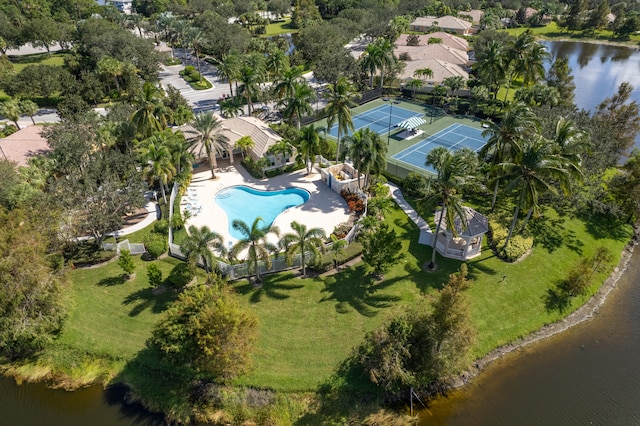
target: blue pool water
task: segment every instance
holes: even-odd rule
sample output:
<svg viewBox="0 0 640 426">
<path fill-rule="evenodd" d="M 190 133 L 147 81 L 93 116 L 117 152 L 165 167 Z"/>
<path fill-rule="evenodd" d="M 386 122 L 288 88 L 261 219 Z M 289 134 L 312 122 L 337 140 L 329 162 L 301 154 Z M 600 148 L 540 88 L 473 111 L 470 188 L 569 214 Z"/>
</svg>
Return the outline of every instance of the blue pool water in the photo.
<svg viewBox="0 0 640 426">
<path fill-rule="evenodd" d="M 232 237 L 239 240 L 245 237 L 242 234 L 236 231 L 232 227 L 233 220 L 238 219 L 244 221 L 250 228 L 256 217 L 261 217 L 264 221 L 260 226 L 271 225 L 278 215 L 287 209 L 293 207 L 303 204 L 310 198 L 309 192 L 299 188 L 287 188 L 283 190 L 275 191 L 263 191 L 245 186 L 232 186 L 222 190 L 216 194 L 215 199 L 216 203 L 225 211 L 228 221 L 229 232 Z"/>
</svg>

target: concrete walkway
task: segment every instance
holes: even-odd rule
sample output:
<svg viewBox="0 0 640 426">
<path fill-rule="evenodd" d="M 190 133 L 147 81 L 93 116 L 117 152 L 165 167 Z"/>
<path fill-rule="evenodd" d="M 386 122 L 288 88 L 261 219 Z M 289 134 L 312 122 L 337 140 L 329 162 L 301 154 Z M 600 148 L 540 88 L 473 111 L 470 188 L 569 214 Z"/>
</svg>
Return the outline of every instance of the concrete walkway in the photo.
<svg viewBox="0 0 640 426">
<path fill-rule="evenodd" d="M 391 183 L 386 184 L 390 188 L 391 196 L 396 203 L 418 227 L 420 229 L 419 244 L 430 245 L 432 244 L 432 231 L 427 223 L 405 200 L 399 187 Z"/>
<path fill-rule="evenodd" d="M 141 221 L 128 227 L 122 229 L 109 235 L 113 235 L 119 237 L 133 233 L 143 229 L 152 224 L 158 219 L 157 206 L 154 201 L 149 201 L 145 208 L 148 213 L 146 217 Z"/>
</svg>

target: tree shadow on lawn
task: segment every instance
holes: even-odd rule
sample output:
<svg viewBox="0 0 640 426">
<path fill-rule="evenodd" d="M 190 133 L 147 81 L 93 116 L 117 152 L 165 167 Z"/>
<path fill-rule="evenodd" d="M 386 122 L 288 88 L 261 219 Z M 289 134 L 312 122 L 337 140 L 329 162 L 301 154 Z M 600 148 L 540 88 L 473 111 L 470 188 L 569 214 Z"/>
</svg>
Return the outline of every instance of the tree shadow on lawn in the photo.
<svg viewBox="0 0 640 426">
<path fill-rule="evenodd" d="M 543 297 L 543 299 L 547 312 L 551 312 L 556 311 L 562 314 L 570 307 L 572 298 L 570 294 L 564 286 L 564 281 L 560 281 L 562 280 L 556 282 L 555 288 L 549 288 L 546 293 Z"/>
<path fill-rule="evenodd" d="M 376 282 L 368 272 L 368 266 L 361 264 L 354 267 L 349 268 L 338 274 L 327 277 L 324 282 L 326 287 L 321 291 L 329 294 L 323 297 L 319 302 L 336 301 L 336 311 L 339 313 L 348 313 L 353 309 L 362 315 L 368 317 L 372 317 L 378 314 L 379 309 L 387 308 L 393 306 L 393 302 L 397 302 L 401 299 L 397 296 L 385 295 L 375 295 L 376 292 L 392 285 L 401 278 Z"/>
<path fill-rule="evenodd" d="M 551 253 L 564 246 L 581 255 L 584 243 L 577 238 L 574 230 L 567 230 L 565 226 L 565 219 L 561 217 L 557 218 L 551 218 L 543 216 L 529 222 L 529 229 L 534 239 L 534 243 L 541 246 Z"/>
<path fill-rule="evenodd" d="M 154 296 L 152 288 L 145 288 L 136 291 L 126 296 L 122 303 L 125 306 L 127 306 L 135 304 L 128 315 L 132 317 L 136 316 L 143 312 L 146 309 L 151 309 L 153 313 L 161 313 L 178 297 L 169 287 L 164 293 L 155 295 Z"/>
<path fill-rule="evenodd" d="M 618 241 L 627 240 L 632 236 L 627 225 L 622 223 L 613 221 L 609 218 L 594 215 L 594 216 L 581 218 L 586 222 L 586 231 L 592 236 L 597 239 L 601 239 L 610 238 Z"/>
<path fill-rule="evenodd" d="M 125 275 L 117 275 L 119 276 L 105 278 L 101 280 L 96 284 L 99 286 L 103 286 L 107 287 L 120 285 L 126 283 L 127 279 Z"/>
<path fill-rule="evenodd" d="M 253 283 L 249 281 L 245 284 L 235 287 L 235 290 L 239 293 L 245 295 L 251 293 L 250 302 L 253 303 L 257 303 L 261 302 L 263 297 L 279 300 L 284 300 L 291 297 L 283 291 L 299 289 L 305 286 L 302 284 L 296 284 L 289 282 L 297 277 L 292 273 L 285 274 L 276 274 L 264 276 L 262 278 L 262 286 L 255 286 Z"/>
</svg>

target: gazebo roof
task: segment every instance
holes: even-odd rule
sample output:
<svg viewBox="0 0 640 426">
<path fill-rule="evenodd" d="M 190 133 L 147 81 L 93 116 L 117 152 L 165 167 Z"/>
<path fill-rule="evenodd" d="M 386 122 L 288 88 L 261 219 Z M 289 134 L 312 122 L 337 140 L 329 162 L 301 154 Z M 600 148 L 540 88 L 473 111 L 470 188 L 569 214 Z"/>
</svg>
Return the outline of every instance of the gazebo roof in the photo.
<svg viewBox="0 0 640 426">
<path fill-rule="evenodd" d="M 488 231 L 488 221 L 487 217 L 469 207 L 463 207 L 465 214 L 465 221 L 467 225 L 464 229 L 463 223 L 460 217 L 455 218 L 454 223 L 456 234 L 461 237 L 474 237 L 482 235 Z M 435 223 L 439 221 L 441 216 L 447 209 L 442 209 L 435 212 Z M 451 232 L 448 228 L 444 219 L 441 225 L 441 229 L 447 232 Z"/>
</svg>

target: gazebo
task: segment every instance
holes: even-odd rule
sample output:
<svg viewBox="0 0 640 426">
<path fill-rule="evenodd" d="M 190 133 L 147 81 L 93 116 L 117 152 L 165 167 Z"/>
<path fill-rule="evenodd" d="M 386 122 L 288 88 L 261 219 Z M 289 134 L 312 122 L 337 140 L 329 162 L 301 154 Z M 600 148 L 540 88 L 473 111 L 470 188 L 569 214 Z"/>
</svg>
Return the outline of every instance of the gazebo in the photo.
<svg viewBox="0 0 640 426">
<path fill-rule="evenodd" d="M 466 222 L 466 227 L 463 226 L 463 221 L 459 216 L 454 219 L 455 233 L 448 229 L 444 217 L 441 225 L 439 234 L 436 241 L 436 250 L 445 257 L 463 260 L 467 260 L 479 256 L 481 252 L 482 239 L 484 235 L 488 230 L 488 221 L 486 217 L 469 207 L 463 207 L 465 214 L 464 222 Z M 446 215 L 446 209 L 442 209 L 435 212 L 435 222 L 437 225 L 443 213 Z"/>
</svg>

